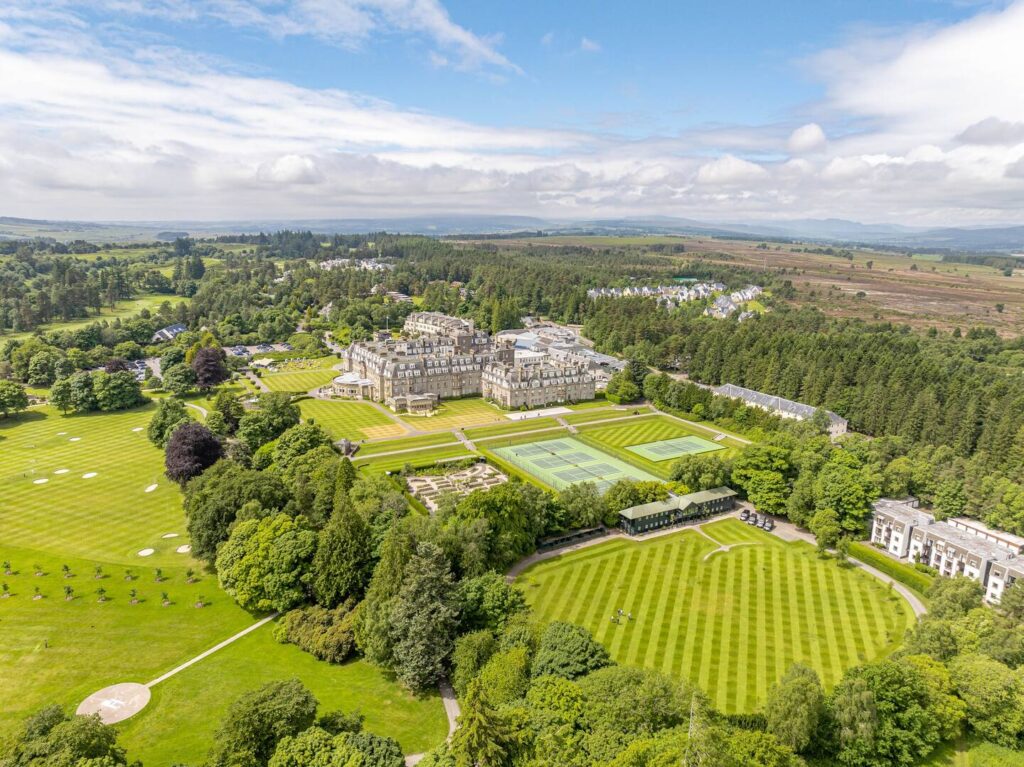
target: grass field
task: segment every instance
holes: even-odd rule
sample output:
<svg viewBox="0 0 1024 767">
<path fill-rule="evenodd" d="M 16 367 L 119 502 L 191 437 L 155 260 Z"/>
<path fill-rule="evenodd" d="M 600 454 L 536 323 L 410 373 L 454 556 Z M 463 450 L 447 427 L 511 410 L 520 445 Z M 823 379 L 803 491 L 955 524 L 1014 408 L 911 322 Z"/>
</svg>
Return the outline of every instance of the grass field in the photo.
<svg viewBox="0 0 1024 767">
<path fill-rule="evenodd" d="M 433 446 L 459 442 L 451 431 L 443 431 L 434 433 L 411 437 L 405 437 L 397 439 L 386 439 L 381 441 L 368 443 L 361 445 L 357 454 L 359 458 L 401 450 L 419 449 Z"/>
<path fill-rule="evenodd" d="M 38 329 L 44 333 L 57 330 L 75 330 L 103 320 L 112 321 L 116 319 L 126 319 L 135 315 L 144 309 L 155 311 L 163 302 L 167 301 L 173 306 L 183 300 L 178 296 L 163 294 L 143 295 L 131 300 L 121 301 L 112 309 L 104 307 L 98 315 L 91 315 L 86 318 L 71 320 L 67 322 L 56 322 L 42 326 Z M 32 336 L 35 331 L 12 333 L 0 333 L 0 342 L 10 339 L 19 340 Z"/>
<path fill-rule="evenodd" d="M 564 437 L 510 446 L 492 448 L 495 455 L 537 478 L 545 484 L 556 489 L 562 489 L 577 482 L 594 482 L 602 492 L 620 479 L 651 480 L 656 478 L 601 451 L 572 438 Z"/>
<path fill-rule="evenodd" d="M 575 425 L 605 420 L 621 418 L 632 415 L 633 410 L 638 410 L 642 413 L 650 412 L 648 408 L 645 406 L 626 410 L 606 409 L 585 411 L 565 416 L 567 422 Z"/>
<path fill-rule="evenodd" d="M 419 753 L 442 742 L 447 732 L 447 721 L 438 694 L 416 698 L 385 678 L 381 671 L 361 660 L 340 666 L 322 663 L 295 647 L 275 642 L 268 624 L 203 661 L 155 687 L 150 705 L 140 714 L 121 725 L 121 743 L 129 749 L 129 755 L 147 765 L 200 764 L 206 755 L 218 724 L 231 702 L 243 693 L 269 681 L 298 677 L 320 701 L 320 712 L 342 709 L 347 712 L 359 709 L 366 715 L 365 728 L 371 732 L 397 738 L 406 753 Z"/>
<path fill-rule="evenodd" d="M 957 743 L 946 743 L 942 745 L 926 758 L 917 762 L 918 767 L 1024 767 L 1024 753 L 986 742 L 976 742 L 964 740 Z"/>
<path fill-rule="evenodd" d="M 330 400 L 309 399 L 298 402 L 303 419 L 312 418 L 335 439 L 347 438 L 353 440 L 373 439 L 396 436 L 406 433 L 403 428 L 371 404 L 360 402 Z"/>
<path fill-rule="evenodd" d="M 803 543 L 787 543 L 732 519 L 705 525 L 706 532 L 723 544 L 744 544 L 704 559 L 717 545 L 694 529 L 640 543 L 619 539 L 539 563 L 520 576 L 530 602 L 542 620 L 565 620 L 588 627 L 620 664 L 649 667 L 698 683 L 724 712 L 751 712 L 764 700 L 769 686 L 781 677 L 792 662 L 802 662 L 816 669 L 826 687 L 834 686 L 846 668 L 881 656 L 896 648 L 914 615 L 908 604 L 867 573 L 818 558 L 812 547 Z M 632 613 L 635 620 L 615 624 L 610 619 L 619 608 Z"/>
<path fill-rule="evenodd" d="M 271 391 L 297 392 L 307 392 L 331 382 L 338 375 L 338 371 L 332 368 L 340 361 L 335 357 L 328 356 L 318 359 L 284 363 L 278 366 L 280 372 L 269 372 L 262 374 L 261 379 Z"/>
<path fill-rule="evenodd" d="M 433 416 L 402 416 L 402 421 L 415 429 L 427 431 L 446 430 L 476 426 L 507 421 L 502 411 L 479 398 L 444 400 Z"/>
<path fill-rule="evenodd" d="M 173 552 L 183 539 L 162 539 L 164 533 L 185 533 L 179 489 L 163 475 L 163 453 L 149 442 L 144 431 L 155 409 L 154 404 L 124 412 L 64 416 L 50 407 L 35 408 L 0 422 L 0 545 L 20 546 L 54 554 L 91 558 L 119 564 L 180 564 L 184 556 Z M 144 560 L 136 552 L 151 547 L 156 552 Z"/>
<path fill-rule="evenodd" d="M 501 423 L 490 426 L 479 427 L 465 430 L 466 437 L 476 440 L 503 436 L 511 434 L 556 428 L 565 428 L 552 418 L 543 417 L 514 422 Z"/>
<path fill-rule="evenodd" d="M 597 446 L 644 470 L 662 478 L 667 478 L 672 466 L 672 461 L 653 461 L 625 449 L 632 446 L 689 436 L 697 436 L 707 440 L 713 435 L 702 429 L 666 416 L 653 415 L 636 419 L 620 424 L 584 426 L 580 428 L 580 438 L 586 443 Z M 729 448 L 740 448 L 741 444 L 728 437 L 717 443 Z M 727 449 L 716 454 L 728 458 L 735 451 Z"/>
<path fill-rule="evenodd" d="M 461 444 L 439 447 L 429 447 L 404 453 L 363 459 L 357 454 L 354 464 L 357 468 L 373 473 L 382 473 L 386 471 L 400 471 L 407 463 L 416 466 L 427 466 L 438 461 L 469 457 L 476 455 Z"/>
</svg>

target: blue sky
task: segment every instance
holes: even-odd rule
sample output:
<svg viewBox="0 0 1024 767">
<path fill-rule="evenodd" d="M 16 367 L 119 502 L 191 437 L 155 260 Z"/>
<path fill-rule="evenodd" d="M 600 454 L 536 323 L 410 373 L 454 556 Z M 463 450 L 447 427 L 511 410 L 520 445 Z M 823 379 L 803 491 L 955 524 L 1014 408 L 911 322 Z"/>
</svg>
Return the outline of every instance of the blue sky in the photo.
<svg viewBox="0 0 1024 767">
<path fill-rule="evenodd" d="M 1024 189 L 1024 53 L 1024 5 L 930 0 L 790 3 L 566 2 L 489 3 L 433 0 L 6 0 L 0 14 L 0 215 L 129 219 L 363 216 L 439 212 L 521 213 L 556 218 L 657 214 L 721 220 L 835 217 L 911 223 L 999 223 L 1019 220 Z"/>
</svg>

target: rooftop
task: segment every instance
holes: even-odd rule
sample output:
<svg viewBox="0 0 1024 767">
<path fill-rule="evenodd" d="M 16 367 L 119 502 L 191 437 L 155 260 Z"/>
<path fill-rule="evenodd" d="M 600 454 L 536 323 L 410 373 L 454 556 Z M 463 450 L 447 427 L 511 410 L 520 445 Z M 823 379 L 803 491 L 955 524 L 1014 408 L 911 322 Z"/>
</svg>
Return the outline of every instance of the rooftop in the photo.
<svg viewBox="0 0 1024 767">
<path fill-rule="evenodd" d="M 683 510 L 693 504 L 700 504 L 705 503 L 723 498 L 737 496 L 736 492 L 730 488 L 722 486 L 717 488 L 701 491 L 679 496 L 671 496 L 663 501 L 657 501 L 628 508 L 620 512 L 620 516 L 630 520 L 641 519 L 656 514 L 670 511 Z"/>
</svg>

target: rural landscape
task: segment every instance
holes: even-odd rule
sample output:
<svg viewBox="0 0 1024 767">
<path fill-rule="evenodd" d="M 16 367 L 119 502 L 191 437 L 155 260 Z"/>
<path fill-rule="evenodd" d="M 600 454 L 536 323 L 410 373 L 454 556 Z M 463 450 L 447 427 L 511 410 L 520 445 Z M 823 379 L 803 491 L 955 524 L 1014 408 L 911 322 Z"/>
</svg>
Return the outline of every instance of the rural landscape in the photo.
<svg viewBox="0 0 1024 767">
<path fill-rule="evenodd" d="M 470 3 L 463 0 L 3 0 L 0 12 L 0 767 L 1024 767 L 1024 101 L 1024 0 L 752 4 Z"/>
</svg>

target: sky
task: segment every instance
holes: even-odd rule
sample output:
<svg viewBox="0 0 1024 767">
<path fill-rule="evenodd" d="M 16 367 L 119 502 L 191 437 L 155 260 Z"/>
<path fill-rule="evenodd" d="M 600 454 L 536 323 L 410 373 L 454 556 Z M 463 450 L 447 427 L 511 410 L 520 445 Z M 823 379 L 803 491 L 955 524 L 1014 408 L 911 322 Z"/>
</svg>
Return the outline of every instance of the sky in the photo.
<svg viewBox="0 0 1024 767">
<path fill-rule="evenodd" d="M 0 216 L 111 221 L 203 221 L 465 215 L 530 215 L 555 220 L 665 216 L 724 222 L 833 218 L 924 226 L 1024 224 L 1024 1 L 920 0 L 839 0 L 706 3 L 680 0 L 475 2 L 450 0 L 0 0 Z"/>
</svg>

